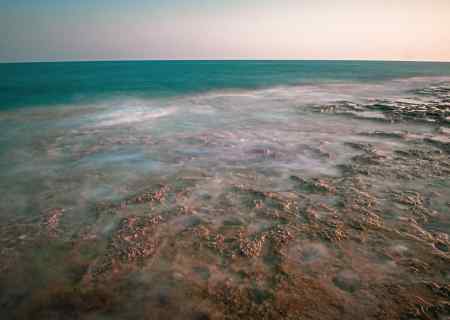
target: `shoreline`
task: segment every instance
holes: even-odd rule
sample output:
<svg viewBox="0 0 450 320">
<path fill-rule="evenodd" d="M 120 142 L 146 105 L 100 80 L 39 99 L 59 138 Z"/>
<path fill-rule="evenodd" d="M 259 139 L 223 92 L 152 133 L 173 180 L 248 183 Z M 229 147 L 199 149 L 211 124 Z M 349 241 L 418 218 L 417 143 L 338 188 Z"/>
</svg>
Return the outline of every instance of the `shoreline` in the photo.
<svg viewBox="0 0 450 320">
<path fill-rule="evenodd" d="M 59 125 L 38 133 L 30 142 L 24 134 L 33 119 L 23 119 L 15 140 L 16 145 L 0 163 L 2 170 L 14 163 L 11 171 L 1 171 L 7 181 L 0 186 L 6 200 L 2 204 L 1 249 L 0 301 L 7 317 L 43 319 L 66 317 L 77 319 L 109 318 L 190 319 L 337 319 L 359 319 L 363 313 L 365 319 L 439 319 L 450 315 L 449 293 L 450 167 L 450 81 L 406 92 L 392 87 L 393 94 L 369 99 L 368 92 L 339 88 L 324 99 L 324 91 L 294 96 L 289 92 L 264 90 L 245 97 L 209 94 L 180 99 L 185 109 L 173 107 L 171 113 L 150 114 L 139 106 L 129 110 L 132 115 L 110 112 L 96 114 L 90 125 L 58 113 L 43 117 L 43 123 L 55 118 Z"/>
</svg>

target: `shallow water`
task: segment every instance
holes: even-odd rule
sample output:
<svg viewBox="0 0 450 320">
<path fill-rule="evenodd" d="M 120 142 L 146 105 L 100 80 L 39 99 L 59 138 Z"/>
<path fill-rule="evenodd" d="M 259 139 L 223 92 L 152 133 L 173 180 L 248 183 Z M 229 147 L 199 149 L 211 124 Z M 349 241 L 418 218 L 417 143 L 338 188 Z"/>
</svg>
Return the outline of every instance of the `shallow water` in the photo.
<svg viewBox="0 0 450 320">
<path fill-rule="evenodd" d="M 59 206 L 77 207 L 76 199 L 88 194 L 93 194 L 92 200 L 102 200 L 102 190 L 107 190 L 107 198 L 124 196 L 119 190 L 138 180 L 144 175 L 157 175 L 162 177 L 176 174 L 180 170 L 205 170 L 212 174 L 224 174 L 231 169 L 240 169 L 260 171 L 272 171 L 271 175 L 282 177 L 300 172 L 308 174 L 337 174 L 337 166 L 356 153 L 352 149 L 343 145 L 344 141 L 351 141 L 359 129 L 360 122 L 342 118 L 337 122 L 335 118 L 313 113 L 306 105 L 316 99 L 302 101 L 305 87 L 296 88 L 251 92 L 236 95 L 215 93 L 168 100 L 164 103 L 150 100 L 106 107 L 102 105 L 96 110 L 97 106 L 53 108 L 43 108 L 2 114 L 2 127 L 6 127 L 4 140 L 9 142 L 4 146 L 0 161 L 3 177 L 1 186 L 10 201 L 2 203 L 2 212 L 6 212 L 15 202 L 23 204 L 37 202 L 44 195 L 66 187 L 71 194 L 69 203 L 62 202 Z M 351 91 L 335 94 L 336 88 L 332 87 L 327 102 L 349 97 Z M 367 131 L 383 130 L 386 124 L 371 124 Z M 364 95 L 368 88 L 355 86 L 355 95 Z M 327 88 L 310 88 L 319 91 L 323 101 Z M 8 130 L 9 123 L 14 123 L 14 129 Z M 20 192 L 10 188 L 29 189 Z M 18 183 L 21 179 L 32 183 Z M 381 90 L 376 86 L 372 90 Z"/>
<path fill-rule="evenodd" d="M 424 103 L 438 99 L 436 95 L 418 95 L 415 90 L 448 84 L 450 78 L 422 77 L 369 83 L 339 82 L 245 90 L 227 90 L 154 98 L 110 99 L 88 104 L 54 106 L 1 111 L 0 204 L 2 272 L 0 302 L 9 318 L 27 318 L 33 314 L 38 318 L 125 319 L 129 318 L 172 319 L 297 318 L 315 319 L 358 318 L 361 312 L 369 318 L 442 318 L 448 315 L 448 240 L 450 222 L 449 163 L 446 146 L 423 142 L 438 136 L 437 129 L 449 123 L 400 120 L 381 110 L 365 109 L 375 99 L 409 104 L 412 100 Z M 342 102 L 360 104 L 340 112 Z M 318 112 L 328 105 L 338 105 L 332 112 Z"/>
</svg>

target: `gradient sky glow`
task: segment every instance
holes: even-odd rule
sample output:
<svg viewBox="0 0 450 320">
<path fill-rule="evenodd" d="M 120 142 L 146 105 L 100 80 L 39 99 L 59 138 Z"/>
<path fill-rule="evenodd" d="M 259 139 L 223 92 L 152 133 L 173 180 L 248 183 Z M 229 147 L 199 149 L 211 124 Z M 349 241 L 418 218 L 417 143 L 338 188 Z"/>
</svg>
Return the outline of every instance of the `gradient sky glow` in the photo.
<svg viewBox="0 0 450 320">
<path fill-rule="evenodd" d="M 30 61 L 124 59 L 242 59 L 247 58 L 270 59 L 352 59 L 395 60 L 431 60 L 450 61 L 450 0 L 126 0 L 0 0 L 0 62 L 17 61 Z"/>
</svg>

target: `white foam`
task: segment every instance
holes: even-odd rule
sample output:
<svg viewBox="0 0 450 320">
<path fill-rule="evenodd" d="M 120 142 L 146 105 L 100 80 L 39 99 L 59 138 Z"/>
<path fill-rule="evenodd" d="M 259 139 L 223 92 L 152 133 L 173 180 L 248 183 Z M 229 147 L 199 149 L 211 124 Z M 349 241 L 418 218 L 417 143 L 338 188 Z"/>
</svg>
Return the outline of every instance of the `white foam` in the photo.
<svg viewBox="0 0 450 320">
<path fill-rule="evenodd" d="M 124 125 L 141 122 L 149 121 L 160 118 L 169 116 L 177 112 L 177 108 L 173 107 L 169 107 L 165 108 L 160 108 L 156 109 L 148 108 L 138 108 L 140 109 L 132 108 L 125 108 L 118 111 L 114 111 L 105 115 L 100 117 L 100 121 L 94 124 L 97 127 L 106 127 Z"/>
</svg>

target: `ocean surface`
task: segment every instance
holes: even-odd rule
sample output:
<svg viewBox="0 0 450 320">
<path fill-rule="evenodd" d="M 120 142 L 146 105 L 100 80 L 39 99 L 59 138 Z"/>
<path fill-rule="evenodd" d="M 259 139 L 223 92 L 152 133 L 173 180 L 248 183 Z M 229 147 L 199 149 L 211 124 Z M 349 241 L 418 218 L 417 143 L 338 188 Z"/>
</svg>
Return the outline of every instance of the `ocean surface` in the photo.
<svg viewBox="0 0 450 320">
<path fill-rule="evenodd" d="M 0 84 L 0 109 L 9 109 L 19 107 L 46 106 L 64 104 L 80 104 L 107 99 L 144 98 L 154 98 L 176 96 L 215 90 L 234 89 L 254 89 L 288 85 L 312 84 L 347 81 L 352 82 L 369 82 L 412 77 L 448 76 L 450 72 L 450 63 L 414 62 L 309 61 L 124 61 L 120 62 L 81 62 L 0 64 L 0 73 L 2 78 Z"/>
<path fill-rule="evenodd" d="M 0 304 L 7 319 L 213 319 L 296 318 L 315 319 L 357 319 L 364 313 L 368 319 L 410 318 L 422 312 L 430 319 L 448 316 L 442 297 L 449 279 L 450 191 L 449 132 L 450 120 L 450 63 L 334 61 L 131 61 L 123 62 L 84 62 L 0 64 Z"/>
</svg>

